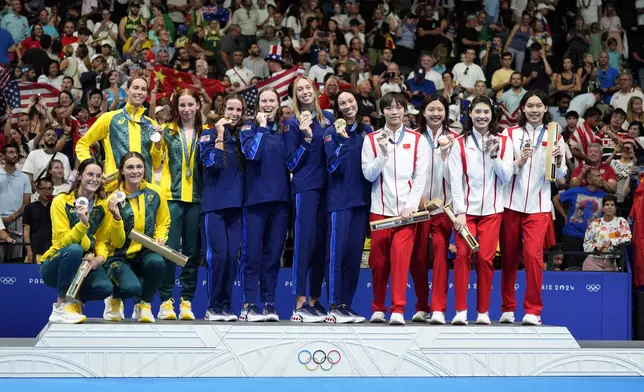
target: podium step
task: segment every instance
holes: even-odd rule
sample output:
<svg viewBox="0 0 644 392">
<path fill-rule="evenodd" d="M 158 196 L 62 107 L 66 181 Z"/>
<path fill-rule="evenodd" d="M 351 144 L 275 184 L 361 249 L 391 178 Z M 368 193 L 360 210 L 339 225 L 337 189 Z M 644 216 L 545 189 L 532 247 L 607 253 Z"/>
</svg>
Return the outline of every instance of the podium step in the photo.
<svg viewBox="0 0 644 392">
<path fill-rule="evenodd" d="M 438 326 L 412 323 L 402 326 L 363 324 L 350 325 L 280 323 L 261 323 L 159 322 L 155 324 L 113 323 L 90 319 L 85 325 L 48 324 L 41 332 L 36 343 L 0 346 L 0 377 L 420 377 L 489 376 L 627 376 L 644 375 L 644 348 L 581 347 L 565 327 L 507 325 L 496 324 L 489 326 Z"/>
</svg>

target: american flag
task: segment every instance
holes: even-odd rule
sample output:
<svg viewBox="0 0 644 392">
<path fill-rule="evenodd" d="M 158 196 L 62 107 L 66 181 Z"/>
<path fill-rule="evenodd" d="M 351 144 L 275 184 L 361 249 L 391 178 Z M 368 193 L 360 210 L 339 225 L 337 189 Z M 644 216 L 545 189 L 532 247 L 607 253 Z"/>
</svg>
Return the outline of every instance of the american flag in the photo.
<svg viewBox="0 0 644 392">
<path fill-rule="evenodd" d="M 47 84 L 19 81 L 11 78 L 10 73 L 6 68 L 0 67 L 0 90 L 2 90 L 1 99 L 5 105 L 4 110 L 8 109 L 12 110 L 17 109 L 27 109 L 31 102 L 31 98 L 39 96 L 47 108 L 53 108 L 58 102 L 60 91 L 51 85 Z"/>
<path fill-rule="evenodd" d="M 304 68 L 294 68 L 283 71 L 283 72 L 275 76 L 270 77 L 250 87 L 238 92 L 244 99 L 246 103 L 246 115 L 254 116 L 255 112 L 259 91 L 265 87 L 270 87 L 275 89 L 279 94 L 282 100 L 288 93 L 288 88 L 290 84 L 292 84 L 297 77 L 304 74 Z"/>
</svg>

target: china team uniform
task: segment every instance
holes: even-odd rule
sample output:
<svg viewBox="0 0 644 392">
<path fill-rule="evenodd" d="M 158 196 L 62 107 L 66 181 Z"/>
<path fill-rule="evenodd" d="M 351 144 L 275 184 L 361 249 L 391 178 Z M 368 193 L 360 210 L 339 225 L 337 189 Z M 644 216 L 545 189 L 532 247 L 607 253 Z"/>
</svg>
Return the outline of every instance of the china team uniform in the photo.
<svg viewBox="0 0 644 392">
<path fill-rule="evenodd" d="M 371 206 L 370 222 L 400 215 L 404 208 L 410 208 L 416 212 L 426 185 L 430 147 L 426 139 L 420 134 L 402 127 L 396 131 L 386 130 L 394 135 L 390 140 L 387 154 L 383 155 L 378 144 L 378 138 L 386 129 L 369 134 L 362 145 L 362 170 L 366 179 L 371 182 Z M 416 230 L 416 224 L 411 224 L 372 232 L 369 262 L 372 272 L 372 280 L 374 296 L 372 306 L 374 312 L 386 312 L 385 299 L 389 277 L 391 272 L 391 313 L 403 313 L 406 301 L 406 286 Z"/>
<path fill-rule="evenodd" d="M 511 181 L 513 154 L 506 136 L 498 135 L 500 144 L 498 156 L 493 160 L 484 150 L 483 136 L 475 130 L 468 136 L 459 136 L 452 146 L 448 161 L 448 168 L 455 216 L 466 213 L 467 227 L 473 236 L 477 237 L 480 248 L 476 258 L 477 264 L 477 313 L 486 313 L 489 309 L 493 275 L 494 271 L 493 263 L 499 239 L 499 234 L 505 202 L 504 197 L 504 185 Z M 472 251 L 466 241 L 460 234 L 455 234 L 457 253 L 454 264 L 455 307 L 457 312 L 467 310 L 467 297 Z"/>
<path fill-rule="evenodd" d="M 502 265 L 502 312 L 514 312 L 516 308 L 515 291 L 514 287 L 520 260 L 523 260 L 526 272 L 526 289 L 524 301 L 524 313 L 539 316 L 543 307 L 541 295 L 544 240 L 551 220 L 551 181 L 545 181 L 547 137 L 547 125 L 542 125 L 534 129 L 529 123 L 522 128 L 518 126 L 506 129 L 503 134 L 508 136 L 517 161 L 525 144 L 528 139 L 533 147 L 533 156 L 520 168 L 514 164 L 513 171 L 514 175 L 510 183 L 506 188 L 506 202 L 501 233 Z M 555 179 L 565 178 L 567 171 L 567 165 L 563 164 L 556 169 Z M 562 137 L 558 134 L 558 145 L 563 146 L 564 142 Z"/>
<path fill-rule="evenodd" d="M 433 251 L 433 270 L 431 310 L 445 313 L 447 305 L 448 275 L 447 255 L 452 228 L 452 223 L 444 213 L 442 207 L 430 212 L 431 220 L 417 223 L 416 235 L 410 268 L 410 272 L 414 283 L 415 293 L 417 298 L 416 311 L 429 312 L 430 308 L 428 302 L 429 290 L 428 283 L 428 274 L 430 266 L 430 237 Z M 459 135 L 450 129 L 442 127 L 435 135 L 423 134 L 430 146 L 430 155 L 427 181 L 423 194 L 424 200 L 439 199 L 446 205 L 452 204 L 451 192 L 448 181 L 448 159 L 443 160 L 437 137 L 451 135 L 455 138 Z M 428 128 L 427 132 L 432 132 Z"/>
</svg>

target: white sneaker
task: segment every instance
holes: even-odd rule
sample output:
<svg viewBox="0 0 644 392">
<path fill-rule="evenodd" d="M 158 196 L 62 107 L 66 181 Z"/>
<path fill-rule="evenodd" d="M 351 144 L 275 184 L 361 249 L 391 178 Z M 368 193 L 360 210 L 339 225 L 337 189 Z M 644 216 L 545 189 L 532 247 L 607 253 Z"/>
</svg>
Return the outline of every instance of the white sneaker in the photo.
<svg viewBox="0 0 644 392">
<path fill-rule="evenodd" d="M 373 323 L 385 323 L 386 321 L 384 312 L 377 311 L 373 313 L 370 319 L 370 322 Z"/>
<path fill-rule="evenodd" d="M 446 324 L 445 315 L 443 312 L 438 311 L 434 311 L 429 321 L 431 325 L 432 324 L 439 325 L 444 325 Z"/>
<path fill-rule="evenodd" d="M 515 323 L 515 317 L 514 312 L 503 312 L 499 320 L 500 323 L 509 324 L 511 324 Z"/>
<path fill-rule="evenodd" d="M 541 325 L 541 321 L 540 316 L 535 315 L 531 314 L 527 314 L 523 317 L 522 324 L 525 325 L 531 325 L 536 326 Z"/>
<path fill-rule="evenodd" d="M 391 313 L 389 324 L 390 325 L 405 325 L 405 322 L 404 317 L 402 313 Z"/>
<path fill-rule="evenodd" d="M 467 310 L 463 310 L 461 311 L 457 311 L 451 323 L 453 325 L 468 325 L 467 314 Z"/>
<path fill-rule="evenodd" d="M 423 311 L 419 311 L 415 313 L 412 318 L 412 322 L 427 322 L 428 313 Z"/>
<path fill-rule="evenodd" d="M 180 320 L 193 321 L 195 320 L 195 316 L 192 310 L 191 303 L 190 301 L 187 301 L 182 298 L 181 297 L 179 318 Z"/>
<path fill-rule="evenodd" d="M 60 304 L 54 303 L 52 308 L 52 312 L 48 320 L 53 323 L 72 324 L 77 324 L 82 323 L 86 321 L 86 316 L 82 314 L 81 303 L 77 304 L 65 303 Z"/>
<path fill-rule="evenodd" d="M 120 299 L 116 299 L 111 296 L 105 298 L 104 302 L 105 306 L 103 316 L 104 320 L 111 321 L 117 322 L 121 321 L 125 319 L 124 314 L 124 304 Z"/>
<path fill-rule="evenodd" d="M 226 317 L 222 313 L 221 309 L 217 309 L 209 308 L 206 311 L 205 320 L 209 321 L 218 322 L 222 322 L 226 321 Z"/>
<path fill-rule="evenodd" d="M 152 312 L 150 303 L 145 302 L 141 301 L 139 304 L 135 304 L 132 318 L 136 321 L 143 323 L 154 323 L 155 319 Z"/>
<path fill-rule="evenodd" d="M 488 312 L 484 312 L 486 313 L 478 313 L 476 321 L 476 324 L 483 325 L 491 325 L 491 320 L 490 320 Z"/>
<path fill-rule="evenodd" d="M 174 300 L 175 299 L 171 298 L 161 303 L 157 317 L 160 320 L 176 320 L 177 316 L 174 309 Z"/>
</svg>

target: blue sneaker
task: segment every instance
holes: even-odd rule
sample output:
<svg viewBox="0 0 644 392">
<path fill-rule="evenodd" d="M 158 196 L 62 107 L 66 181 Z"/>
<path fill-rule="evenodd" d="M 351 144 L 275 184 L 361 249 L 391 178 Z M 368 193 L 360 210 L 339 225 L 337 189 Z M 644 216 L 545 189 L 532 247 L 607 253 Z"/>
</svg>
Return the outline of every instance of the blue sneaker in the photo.
<svg viewBox="0 0 644 392">
<path fill-rule="evenodd" d="M 294 310 L 290 320 L 294 322 L 313 323 L 323 322 L 325 320 L 325 316 L 319 316 L 316 312 L 308 303 L 304 303 L 301 307 Z"/>
<path fill-rule="evenodd" d="M 347 305 L 342 305 L 342 306 L 348 314 L 350 314 L 353 318 L 353 322 L 356 323 L 361 323 L 366 321 L 366 318 L 360 315 L 352 309 Z"/>
<path fill-rule="evenodd" d="M 218 322 L 222 322 L 225 321 L 225 317 L 223 313 L 222 312 L 221 308 L 217 307 L 213 307 L 215 308 L 208 308 L 205 315 L 205 320 L 210 321 Z"/>
<path fill-rule="evenodd" d="M 338 306 L 329 311 L 328 315 L 326 317 L 325 321 L 329 323 L 336 323 L 340 324 L 353 323 L 354 321 L 353 316 L 349 314 L 345 307 L 341 306 Z"/>
<path fill-rule="evenodd" d="M 325 308 L 321 305 L 320 301 L 316 301 L 312 307 L 316 314 L 325 317 L 327 316 L 327 312 Z"/>
<path fill-rule="evenodd" d="M 265 303 L 263 313 L 264 321 L 275 322 L 279 321 L 279 317 L 275 309 L 274 303 Z"/>
<path fill-rule="evenodd" d="M 238 319 L 233 310 L 230 304 L 226 305 L 222 308 L 222 314 L 224 318 L 224 321 L 229 322 L 237 321 Z"/>
<path fill-rule="evenodd" d="M 243 308 L 240 315 L 239 319 L 240 321 L 255 322 L 260 322 L 265 320 L 264 316 L 257 306 L 254 304 L 249 304 Z"/>
</svg>

